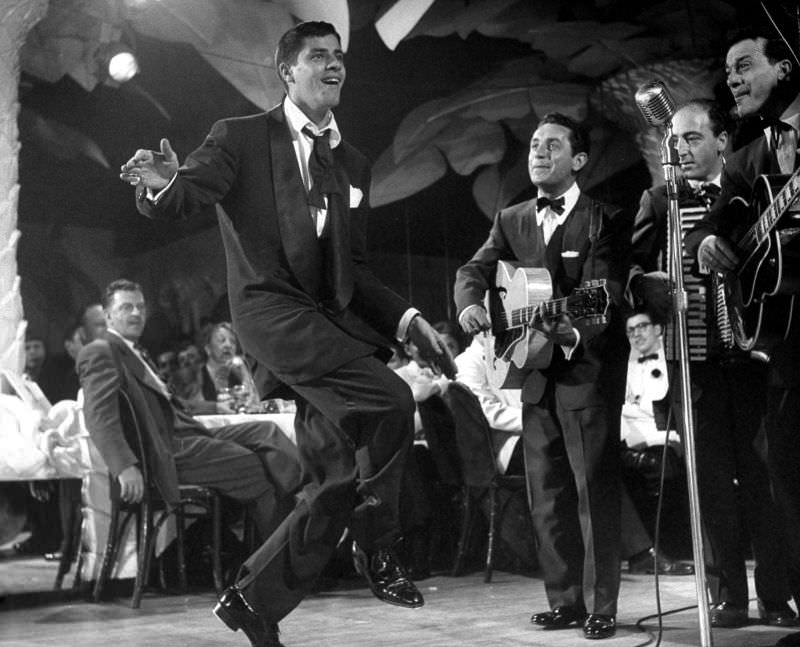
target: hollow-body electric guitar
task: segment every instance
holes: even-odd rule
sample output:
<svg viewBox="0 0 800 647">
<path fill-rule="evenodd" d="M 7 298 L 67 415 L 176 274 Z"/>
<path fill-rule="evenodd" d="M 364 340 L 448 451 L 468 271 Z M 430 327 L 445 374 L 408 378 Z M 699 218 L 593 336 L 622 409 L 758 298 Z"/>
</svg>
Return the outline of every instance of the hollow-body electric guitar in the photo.
<svg viewBox="0 0 800 647">
<path fill-rule="evenodd" d="M 545 368 L 550 364 L 552 357 L 552 343 L 536 325 L 543 317 L 552 318 L 565 314 L 572 319 L 589 318 L 598 324 L 605 323 L 609 300 L 605 279 L 592 280 L 575 289 L 568 297 L 552 299 L 552 283 L 549 271 L 544 268 L 526 268 L 504 261 L 498 261 L 495 285 L 487 294 L 486 305 L 492 324 L 491 333 L 484 337 L 484 351 L 491 382 L 499 388 L 520 388 L 527 374 L 533 370 Z"/>
</svg>

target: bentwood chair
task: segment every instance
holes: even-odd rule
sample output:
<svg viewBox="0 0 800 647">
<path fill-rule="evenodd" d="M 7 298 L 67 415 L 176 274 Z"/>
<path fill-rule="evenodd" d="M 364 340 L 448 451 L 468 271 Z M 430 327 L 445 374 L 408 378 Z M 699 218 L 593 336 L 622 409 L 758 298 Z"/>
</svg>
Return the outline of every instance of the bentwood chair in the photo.
<svg viewBox="0 0 800 647">
<path fill-rule="evenodd" d="M 456 577 L 464 572 L 464 564 L 475 522 L 477 504 L 486 493 L 489 505 L 487 546 L 485 560 L 484 582 L 491 582 L 494 567 L 493 563 L 498 531 L 510 497 L 505 498 L 505 503 L 501 503 L 500 490 L 518 491 L 526 487 L 524 475 L 503 475 L 496 464 L 496 454 L 491 429 L 476 396 L 466 385 L 455 381 L 450 383 L 443 399 L 452 416 L 455 427 L 456 448 L 462 482 L 462 504 L 461 526 L 457 552 L 451 574 Z"/>
<path fill-rule="evenodd" d="M 141 599 L 148 580 L 156 546 L 156 538 L 160 529 L 171 515 L 175 518 L 178 584 L 181 591 L 187 590 L 186 568 L 183 541 L 184 524 L 186 519 L 210 515 L 212 528 L 212 571 L 214 584 L 217 594 L 221 594 L 224 587 L 221 560 L 221 497 L 214 489 L 202 486 L 180 484 L 180 502 L 171 508 L 163 499 L 153 484 L 151 468 L 148 464 L 145 448 L 146 439 L 129 398 L 124 392 L 120 394 L 120 407 L 123 423 L 128 440 L 138 444 L 132 449 L 139 459 L 145 485 L 145 491 L 141 502 L 133 504 L 121 500 L 118 480 L 110 476 L 111 510 L 107 541 L 92 598 L 96 602 L 102 601 L 104 592 L 119 553 L 120 545 L 124 542 L 129 522 L 133 519 L 137 519 L 137 569 L 131 606 L 136 609 L 140 607 Z M 160 571 L 163 586 L 163 563 Z"/>
</svg>

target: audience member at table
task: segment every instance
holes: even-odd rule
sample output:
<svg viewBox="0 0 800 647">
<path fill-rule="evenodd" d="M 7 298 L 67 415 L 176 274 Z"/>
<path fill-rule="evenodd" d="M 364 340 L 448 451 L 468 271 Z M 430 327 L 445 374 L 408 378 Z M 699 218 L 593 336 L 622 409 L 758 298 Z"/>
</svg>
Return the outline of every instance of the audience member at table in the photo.
<svg viewBox="0 0 800 647">
<path fill-rule="evenodd" d="M 112 477 L 118 480 L 121 498 L 127 502 L 139 502 L 145 486 L 139 464 L 141 460 L 127 442 L 119 400 L 127 396 L 146 436 L 148 457 L 152 464 L 153 483 L 168 502 L 177 501 L 179 482 L 186 482 L 213 487 L 221 493 L 249 506 L 256 526 L 262 537 L 268 537 L 294 506 L 294 495 L 300 489 L 302 477 L 295 446 L 273 422 L 249 422 L 207 430 L 179 404 L 159 377 L 148 355 L 138 344 L 146 321 L 146 305 L 141 286 L 121 278 L 109 284 L 103 297 L 108 330 L 81 350 L 78 357 L 78 371 L 84 394 L 84 414 L 87 428 Z"/>
<path fill-rule="evenodd" d="M 230 322 L 220 322 L 212 325 L 206 332 L 203 344 L 206 360 L 201 372 L 201 389 L 204 401 L 224 401 L 227 406 L 235 410 L 260 411 L 259 395 L 249 368 L 243 356 L 237 336 Z"/>
</svg>

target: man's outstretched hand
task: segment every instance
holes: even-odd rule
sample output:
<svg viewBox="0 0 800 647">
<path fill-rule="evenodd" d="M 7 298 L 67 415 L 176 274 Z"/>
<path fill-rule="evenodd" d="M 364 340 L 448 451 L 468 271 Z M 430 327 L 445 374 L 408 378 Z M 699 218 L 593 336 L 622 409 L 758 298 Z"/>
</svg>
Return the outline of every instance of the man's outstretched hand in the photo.
<svg viewBox="0 0 800 647">
<path fill-rule="evenodd" d="M 121 166 L 120 179 L 125 182 L 136 187 L 138 192 L 148 189 L 157 192 L 166 187 L 172 178 L 177 172 L 179 165 L 177 156 L 167 139 L 163 138 L 160 142 L 160 152 L 144 149 L 140 149 L 135 152 L 134 156 Z"/>
<path fill-rule="evenodd" d="M 440 335 L 423 317 L 418 315 L 414 317 L 409 325 L 408 334 L 408 339 L 416 345 L 422 358 L 437 375 L 442 373 L 450 379 L 455 379 L 456 369 L 452 355 Z"/>
</svg>

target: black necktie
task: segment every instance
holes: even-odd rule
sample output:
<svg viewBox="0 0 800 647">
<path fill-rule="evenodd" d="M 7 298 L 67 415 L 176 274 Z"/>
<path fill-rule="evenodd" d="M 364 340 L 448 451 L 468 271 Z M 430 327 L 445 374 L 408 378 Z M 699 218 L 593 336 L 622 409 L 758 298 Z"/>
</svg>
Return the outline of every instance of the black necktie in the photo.
<svg viewBox="0 0 800 647">
<path fill-rule="evenodd" d="M 650 354 L 643 355 L 638 358 L 638 363 L 643 363 L 649 360 L 656 360 L 660 357 L 658 353 L 652 353 Z"/>
<path fill-rule="evenodd" d="M 314 141 L 313 147 L 308 164 L 309 170 L 312 180 L 312 185 L 308 198 L 308 204 L 322 210 L 326 208 L 324 196 L 340 192 L 336 179 L 334 169 L 334 158 L 330 145 L 329 130 L 325 130 L 319 135 L 315 135 L 307 125 L 302 131 Z"/>
<path fill-rule="evenodd" d="M 145 347 L 138 343 L 134 343 L 134 349 L 136 350 L 143 361 L 149 368 L 151 368 L 156 375 L 160 375 L 160 374 L 156 365 L 145 348 Z"/>
<path fill-rule="evenodd" d="M 552 212 L 561 215 L 564 211 L 564 206 L 565 200 L 563 196 L 555 199 L 551 199 L 545 196 L 537 197 L 536 206 L 537 212 L 549 206 Z"/>
</svg>

